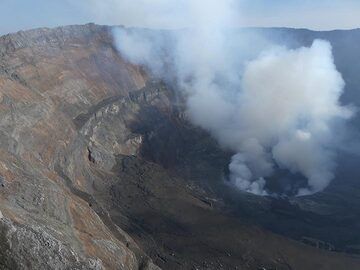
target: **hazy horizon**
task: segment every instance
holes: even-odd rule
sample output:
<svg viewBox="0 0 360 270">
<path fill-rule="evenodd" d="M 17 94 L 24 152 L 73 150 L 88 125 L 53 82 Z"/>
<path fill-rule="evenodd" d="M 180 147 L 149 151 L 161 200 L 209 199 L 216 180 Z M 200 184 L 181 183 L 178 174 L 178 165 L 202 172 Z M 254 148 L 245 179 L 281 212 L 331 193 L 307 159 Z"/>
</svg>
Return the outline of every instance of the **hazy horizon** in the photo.
<svg viewBox="0 0 360 270">
<path fill-rule="evenodd" d="M 24 0 L 3 0 L 0 4 L 2 15 L 0 19 L 0 35 L 25 30 L 44 27 L 54 27 L 66 25 L 93 23 L 107 25 L 122 25 L 131 27 L 162 28 L 181 28 L 189 26 L 189 22 L 185 22 L 173 15 L 173 9 L 174 3 L 180 11 L 185 5 L 185 0 L 173 2 L 174 1 L 158 0 L 153 1 L 145 0 L 132 1 L 126 0 L 81 0 L 77 1 L 67 0 L 60 1 L 56 0 L 51 1 L 41 0 L 28 1 Z M 242 0 L 237 0 L 233 10 L 241 14 L 231 24 L 236 27 L 275 27 L 302 28 L 312 30 L 342 30 L 355 29 L 360 27 L 358 19 L 360 15 L 360 2 L 352 0 L 322 0 L 314 2 L 307 0 L 303 1 L 295 0 L 290 1 L 280 0 L 269 1 L 261 0 L 256 1 Z M 162 14 L 168 14 L 165 18 Z M 138 17 L 143 18 L 140 22 Z"/>
</svg>

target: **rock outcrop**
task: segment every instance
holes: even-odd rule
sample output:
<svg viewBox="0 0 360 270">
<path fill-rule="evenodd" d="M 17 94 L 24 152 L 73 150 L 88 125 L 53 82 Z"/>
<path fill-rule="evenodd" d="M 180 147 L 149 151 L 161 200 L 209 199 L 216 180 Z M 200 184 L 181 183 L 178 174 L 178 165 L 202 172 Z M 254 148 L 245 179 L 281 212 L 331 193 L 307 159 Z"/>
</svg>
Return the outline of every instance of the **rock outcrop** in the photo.
<svg viewBox="0 0 360 270">
<path fill-rule="evenodd" d="M 136 269 L 146 262 L 145 254 L 128 248 L 126 239 L 130 237 L 113 223 L 107 224 L 102 218 L 112 222 L 105 212 L 100 215 L 89 206 L 88 194 L 84 192 L 77 194 L 78 189 L 87 191 L 86 186 L 91 186 L 81 173 L 81 160 L 69 164 L 72 158 L 82 158 L 82 151 L 71 157 L 65 155 L 70 145 L 77 145 L 79 131 L 75 118 L 102 101 L 115 96 L 126 96 L 130 92 L 144 87 L 147 79 L 142 70 L 127 63 L 121 59 L 113 48 L 109 28 L 92 25 L 59 28 L 54 30 L 40 29 L 8 35 L 0 38 L 0 62 L 1 166 L 0 173 L 3 180 L 0 189 L 0 208 L 4 216 L 1 220 L 1 256 L 4 269 Z M 58 164 L 67 163 L 74 168 L 69 177 L 57 173 Z"/>
</svg>

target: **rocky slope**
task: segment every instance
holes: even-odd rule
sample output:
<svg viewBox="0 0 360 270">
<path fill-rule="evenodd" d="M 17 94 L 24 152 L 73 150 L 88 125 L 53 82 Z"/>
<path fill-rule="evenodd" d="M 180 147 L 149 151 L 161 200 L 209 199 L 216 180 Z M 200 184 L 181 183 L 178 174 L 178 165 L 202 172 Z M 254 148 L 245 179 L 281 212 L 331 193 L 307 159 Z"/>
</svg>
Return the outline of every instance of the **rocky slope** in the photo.
<svg viewBox="0 0 360 270">
<path fill-rule="evenodd" d="M 74 119 L 93 105 L 109 97 L 124 95 L 145 85 L 146 79 L 139 68 L 125 63 L 117 55 L 114 50 L 106 28 L 88 25 L 83 27 L 69 27 L 52 30 L 42 29 L 5 36 L 0 39 L 1 139 L 1 166 L 2 185 L 0 193 L 2 219 L 1 264 L 7 269 L 102 269 L 135 269 L 146 263 L 144 254 L 135 247 L 131 250 L 127 245 L 129 237 L 113 223 L 106 224 L 107 214 L 98 215 L 80 195 L 75 192 L 79 190 L 89 191 L 91 186 L 77 165 L 82 162 L 70 163 L 76 158 L 87 160 L 87 152 L 78 152 L 76 157 L 65 156 L 67 149 L 82 142 L 77 142 L 79 132 Z M 67 173 L 71 179 L 59 174 L 55 169 L 65 162 L 73 166 Z M 98 212 L 104 211 L 98 206 Z"/>
<path fill-rule="evenodd" d="M 131 65 L 119 56 L 113 44 L 110 27 L 89 25 L 32 30 L 0 37 L 0 255 L 0 269 L 160 269 L 266 269 L 359 269 L 360 259 L 354 255 L 347 255 L 318 249 L 272 233 L 255 225 L 238 209 L 234 212 L 232 196 L 240 196 L 222 183 L 223 172 L 229 157 L 205 132 L 189 124 L 177 95 L 171 88 L 150 76 L 140 67 Z M 261 199 L 242 194 L 240 205 L 269 210 L 270 199 Z"/>
</svg>

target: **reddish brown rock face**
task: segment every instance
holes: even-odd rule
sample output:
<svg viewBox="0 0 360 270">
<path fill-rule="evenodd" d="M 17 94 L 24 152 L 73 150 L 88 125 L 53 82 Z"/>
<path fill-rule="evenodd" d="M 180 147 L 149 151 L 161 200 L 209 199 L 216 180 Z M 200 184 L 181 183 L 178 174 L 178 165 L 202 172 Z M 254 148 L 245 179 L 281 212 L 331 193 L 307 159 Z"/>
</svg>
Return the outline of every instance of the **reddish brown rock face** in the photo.
<svg viewBox="0 0 360 270">
<path fill-rule="evenodd" d="M 208 135 L 187 122 L 181 104 L 174 105 L 175 93 L 161 82 L 153 81 L 142 68 L 129 63 L 120 57 L 114 47 L 109 27 L 90 25 L 33 30 L 0 37 L 0 269 L 157 269 L 157 264 L 164 269 L 232 269 L 268 269 L 357 269 L 359 259 L 315 249 L 243 223 L 241 219 L 226 214 L 226 206 L 211 189 L 218 187 L 228 156 Z M 204 184 L 199 178 L 209 181 Z M 259 204 L 268 202 L 260 200 Z"/>
<path fill-rule="evenodd" d="M 125 96 L 130 92 L 144 87 L 147 78 L 140 68 L 130 65 L 118 56 L 112 45 L 112 40 L 107 27 L 88 26 L 68 27 L 52 30 L 43 29 L 17 33 L 0 38 L 1 57 L 0 62 L 0 76 L 1 152 L 0 173 L 3 179 L 3 186 L 0 191 L 1 210 L 8 222 L 3 230 L 32 230 L 35 226 L 39 231 L 39 238 L 54 237 L 53 241 L 66 244 L 65 249 L 74 254 L 74 260 L 79 260 L 79 268 L 135 269 L 141 262 L 124 242 L 120 241 L 90 206 L 88 202 L 74 195 L 54 169 L 56 165 L 64 160 L 66 150 L 77 139 L 79 131 L 73 121 L 75 117 L 86 111 L 92 106 L 107 98 L 115 96 Z M 14 255 L 15 250 L 2 251 L 2 256 L 16 257 L 19 268 L 26 267 L 30 268 L 55 267 L 58 263 L 60 268 L 75 266 L 74 262 L 64 260 L 64 265 L 54 261 L 52 266 L 47 263 L 46 252 L 41 254 L 46 247 L 39 241 L 38 254 L 29 246 L 33 243 L 23 243 L 28 253 Z M 74 165 L 74 185 L 84 188 L 89 180 L 77 171 L 86 159 L 79 153 L 81 160 Z M 39 261 L 24 266 L 25 256 L 40 256 Z M 118 229 L 118 234 L 127 237 L 125 233 Z M 25 239 L 19 241 L 31 241 Z"/>
</svg>

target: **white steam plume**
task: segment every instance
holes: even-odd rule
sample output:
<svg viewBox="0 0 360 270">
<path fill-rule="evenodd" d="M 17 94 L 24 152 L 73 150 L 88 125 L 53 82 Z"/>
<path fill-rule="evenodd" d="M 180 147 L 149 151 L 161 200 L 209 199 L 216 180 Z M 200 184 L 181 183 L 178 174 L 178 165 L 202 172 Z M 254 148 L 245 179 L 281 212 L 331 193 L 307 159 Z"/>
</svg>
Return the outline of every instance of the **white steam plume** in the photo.
<svg viewBox="0 0 360 270">
<path fill-rule="evenodd" d="M 235 30 L 230 28 L 237 19 L 231 0 L 183 0 L 178 3 L 172 2 L 172 12 L 180 10 L 175 16 L 176 20 L 188 21 L 192 27 L 186 30 L 173 32 L 174 37 L 171 43 L 159 33 L 152 34 L 147 31 L 118 28 L 114 33 L 119 52 L 133 63 L 145 65 L 153 71 L 156 76 L 165 77 L 170 65 L 180 89 L 183 89 L 188 97 L 187 102 L 188 113 L 193 123 L 209 131 L 224 146 L 236 152 L 229 166 L 231 182 L 239 189 L 259 195 L 267 195 L 266 178 L 272 175 L 276 168 L 286 169 L 293 173 L 300 173 L 308 180 L 308 186 L 298 190 L 298 195 L 308 195 L 323 190 L 334 177 L 334 157 L 339 140 L 333 127 L 352 116 L 352 110 L 338 103 L 344 87 L 344 82 L 334 63 L 330 43 L 316 39 L 311 47 L 292 50 L 268 44 L 266 49 L 260 53 L 255 44 L 247 44 L 247 41 L 234 34 Z M 127 2 L 119 0 L 119 4 Z M 162 12 L 160 7 L 156 13 Z"/>
</svg>

